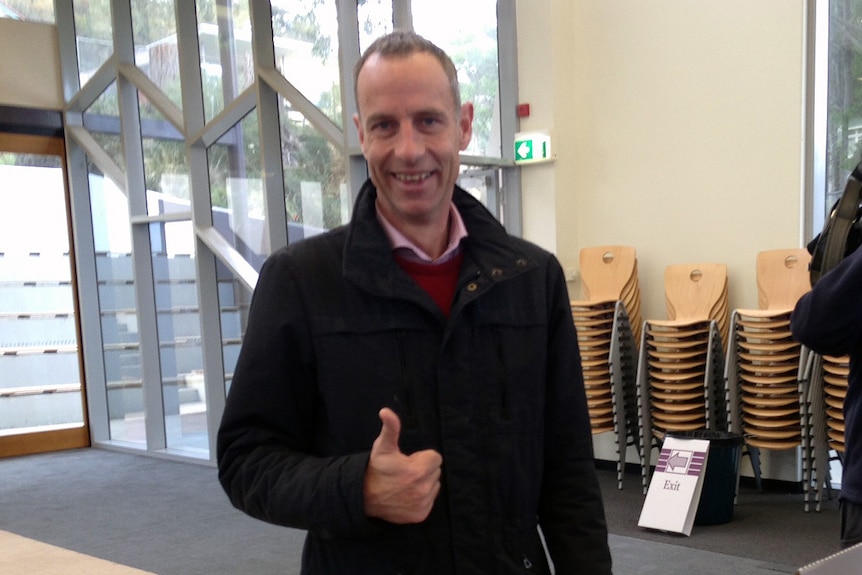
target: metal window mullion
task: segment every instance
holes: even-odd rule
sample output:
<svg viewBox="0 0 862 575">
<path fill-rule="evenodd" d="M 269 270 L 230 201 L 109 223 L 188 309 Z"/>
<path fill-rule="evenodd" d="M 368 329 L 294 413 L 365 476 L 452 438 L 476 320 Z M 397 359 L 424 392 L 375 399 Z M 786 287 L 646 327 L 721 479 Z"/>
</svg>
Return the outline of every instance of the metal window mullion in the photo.
<svg viewBox="0 0 862 575">
<path fill-rule="evenodd" d="M 165 416 L 153 268 L 149 227 L 148 223 L 131 224 L 132 253 L 141 358 L 147 451 L 166 449 Z M 117 92 L 126 164 L 126 177 L 130 219 L 147 214 L 146 189 L 141 127 L 136 86 L 117 72 Z M 134 64 L 134 45 L 130 2 L 122 0 L 112 0 L 112 9 L 114 52 L 117 56 L 118 66 L 127 63 Z"/>
<path fill-rule="evenodd" d="M 358 112 L 353 87 L 353 70 L 360 57 L 359 25 L 358 20 L 358 4 L 353 0 L 338 0 L 337 8 L 339 37 L 339 60 L 343 116 L 342 125 L 344 126 L 342 152 L 347 159 L 346 187 L 354 201 L 360 187 L 368 177 L 367 166 L 364 158 L 361 154 L 358 133 L 353 124 L 353 116 Z"/>
<path fill-rule="evenodd" d="M 412 30 L 413 28 L 411 0 L 392 0 L 393 17 L 392 20 L 394 29 Z"/>
<path fill-rule="evenodd" d="M 499 81 L 499 87 L 502 157 L 509 162 L 514 162 L 514 148 L 506 143 L 513 142 L 515 135 L 519 129 L 519 122 L 516 112 L 518 100 L 517 37 L 515 0 L 497 0 L 497 38 Z M 501 168 L 501 187 L 498 202 L 498 215 L 509 233 L 516 236 L 521 236 L 523 232 L 522 217 L 522 196 L 520 171 L 518 167 L 505 167 Z M 507 41 L 501 42 L 501 37 Z"/>
<path fill-rule="evenodd" d="M 97 266 L 86 153 L 73 139 L 66 136 L 66 163 L 70 194 L 75 260 L 75 274 L 78 287 L 79 319 L 81 327 L 80 353 L 83 359 L 86 402 L 91 441 L 96 443 L 110 440 L 110 427 L 108 403 L 107 376 L 104 362 L 103 339 L 98 289 L 92 289 L 88 286 L 98 286 Z"/>
<path fill-rule="evenodd" d="M 197 235 L 198 228 L 212 225 L 212 212 L 206 147 L 199 143 L 195 144 L 189 142 L 189 134 L 203 131 L 205 123 L 205 112 L 202 77 L 199 55 L 200 51 L 197 16 L 194 2 L 178 2 L 175 6 L 184 121 L 186 129 L 187 161 L 190 173 L 192 216 L 196 250 L 196 282 L 198 298 L 202 356 L 205 379 L 209 460 L 215 461 L 217 431 L 225 400 L 225 378 L 222 345 L 222 331 L 218 290 L 216 256 Z"/>
<path fill-rule="evenodd" d="M 261 74 L 277 73 L 275 69 L 275 49 L 273 40 L 272 13 L 270 4 L 251 2 L 249 6 L 252 25 L 254 31 L 252 48 L 255 68 L 255 81 L 257 89 L 257 100 L 260 144 L 263 175 L 264 205 L 270 253 L 288 244 L 287 220 L 279 114 L 279 96 L 274 88 L 261 80 Z"/>
</svg>

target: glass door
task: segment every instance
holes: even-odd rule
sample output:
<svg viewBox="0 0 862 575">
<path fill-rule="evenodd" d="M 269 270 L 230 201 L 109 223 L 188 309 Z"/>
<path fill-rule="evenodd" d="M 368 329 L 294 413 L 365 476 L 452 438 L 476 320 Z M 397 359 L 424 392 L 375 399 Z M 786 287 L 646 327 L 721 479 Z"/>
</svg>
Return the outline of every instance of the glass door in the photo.
<svg viewBox="0 0 862 575">
<path fill-rule="evenodd" d="M 62 138 L 0 133 L 0 457 L 89 446 L 89 432 L 86 419 L 83 370 L 79 348 L 79 332 L 73 251 L 70 247 L 70 223 Z"/>
</svg>

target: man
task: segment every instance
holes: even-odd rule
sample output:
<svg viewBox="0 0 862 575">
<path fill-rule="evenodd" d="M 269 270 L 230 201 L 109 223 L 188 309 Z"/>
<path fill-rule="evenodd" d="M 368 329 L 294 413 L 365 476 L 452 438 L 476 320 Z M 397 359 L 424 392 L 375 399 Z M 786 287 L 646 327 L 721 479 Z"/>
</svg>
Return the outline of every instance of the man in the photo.
<svg viewBox="0 0 862 575">
<path fill-rule="evenodd" d="M 218 438 L 219 478 L 234 505 L 256 518 L 309 531 L 303 554 L 303 574 L 470 574 L 551 573 L 539 532 L 540 526 L 557 573 L 600 575 L 612 573 L 603 505 L 594 466 L 591 437 L 577 343 L 561 268 L 551 254 L 509 235 L 481 204 L 456 185 L 460 154 L 472 135 L 473 105 L 460 103 L 455 67 L 445 53 L 415 34 L 397 31 L 374 42 L 359 61 L 354 75 L 358 114 L 354 119 L 371 176 L 359 193 L 350 225 L 275 252 L 263 266 Z"/>
<path fill-rule="evenodd" d="M 842 547 L 848 547 L 862 541 L 862 249 L 857 249 L 819 279 L 811 291 L 801 297 L 791 315 L 791 330 L 794 337 L 801 343 L 820 354 L 835 356 L 850 355 L 849 387 L 844 404 L 845 434 L 845 447 L 841 485 L 840 502 Z"/>
</svg>

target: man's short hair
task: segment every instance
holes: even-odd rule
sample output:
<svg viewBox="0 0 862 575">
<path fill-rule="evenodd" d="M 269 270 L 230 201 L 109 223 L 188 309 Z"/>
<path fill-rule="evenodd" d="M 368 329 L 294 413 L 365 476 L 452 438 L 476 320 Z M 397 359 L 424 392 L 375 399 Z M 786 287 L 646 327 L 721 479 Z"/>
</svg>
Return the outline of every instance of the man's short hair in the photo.
<svg viewBox="0 0 862 575">
<path fill-rule="evenodd" d="M 428 53 L 435 57 L 441 64 L 447 76 L 457 112 L 461 107 L 461 101 L 457 69 L 448 54 L 435 44 L 415 32 L 406 30 L 397 30 L 376 39 L 361 56 L 354 69 L 354 94 L 358 108 L 358 79 L 360 71 L 370 56 L 376 53 L 385 58 L 403 58 L 416 53 Z"/>
</svg>

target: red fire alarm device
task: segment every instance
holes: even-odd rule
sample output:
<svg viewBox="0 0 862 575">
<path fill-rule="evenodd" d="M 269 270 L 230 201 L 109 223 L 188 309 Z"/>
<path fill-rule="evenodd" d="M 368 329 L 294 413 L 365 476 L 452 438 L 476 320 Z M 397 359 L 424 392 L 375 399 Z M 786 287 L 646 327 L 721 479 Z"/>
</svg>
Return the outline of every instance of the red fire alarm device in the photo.
<svg viewBox="0 0 862 575">
<path fill-rule="evenodd" d="M 520 118 L 525 118 L 530 116 L 530 107 L 529 103 L 522 103 L 517 105 L 517 116 Z"/>
</svg>

